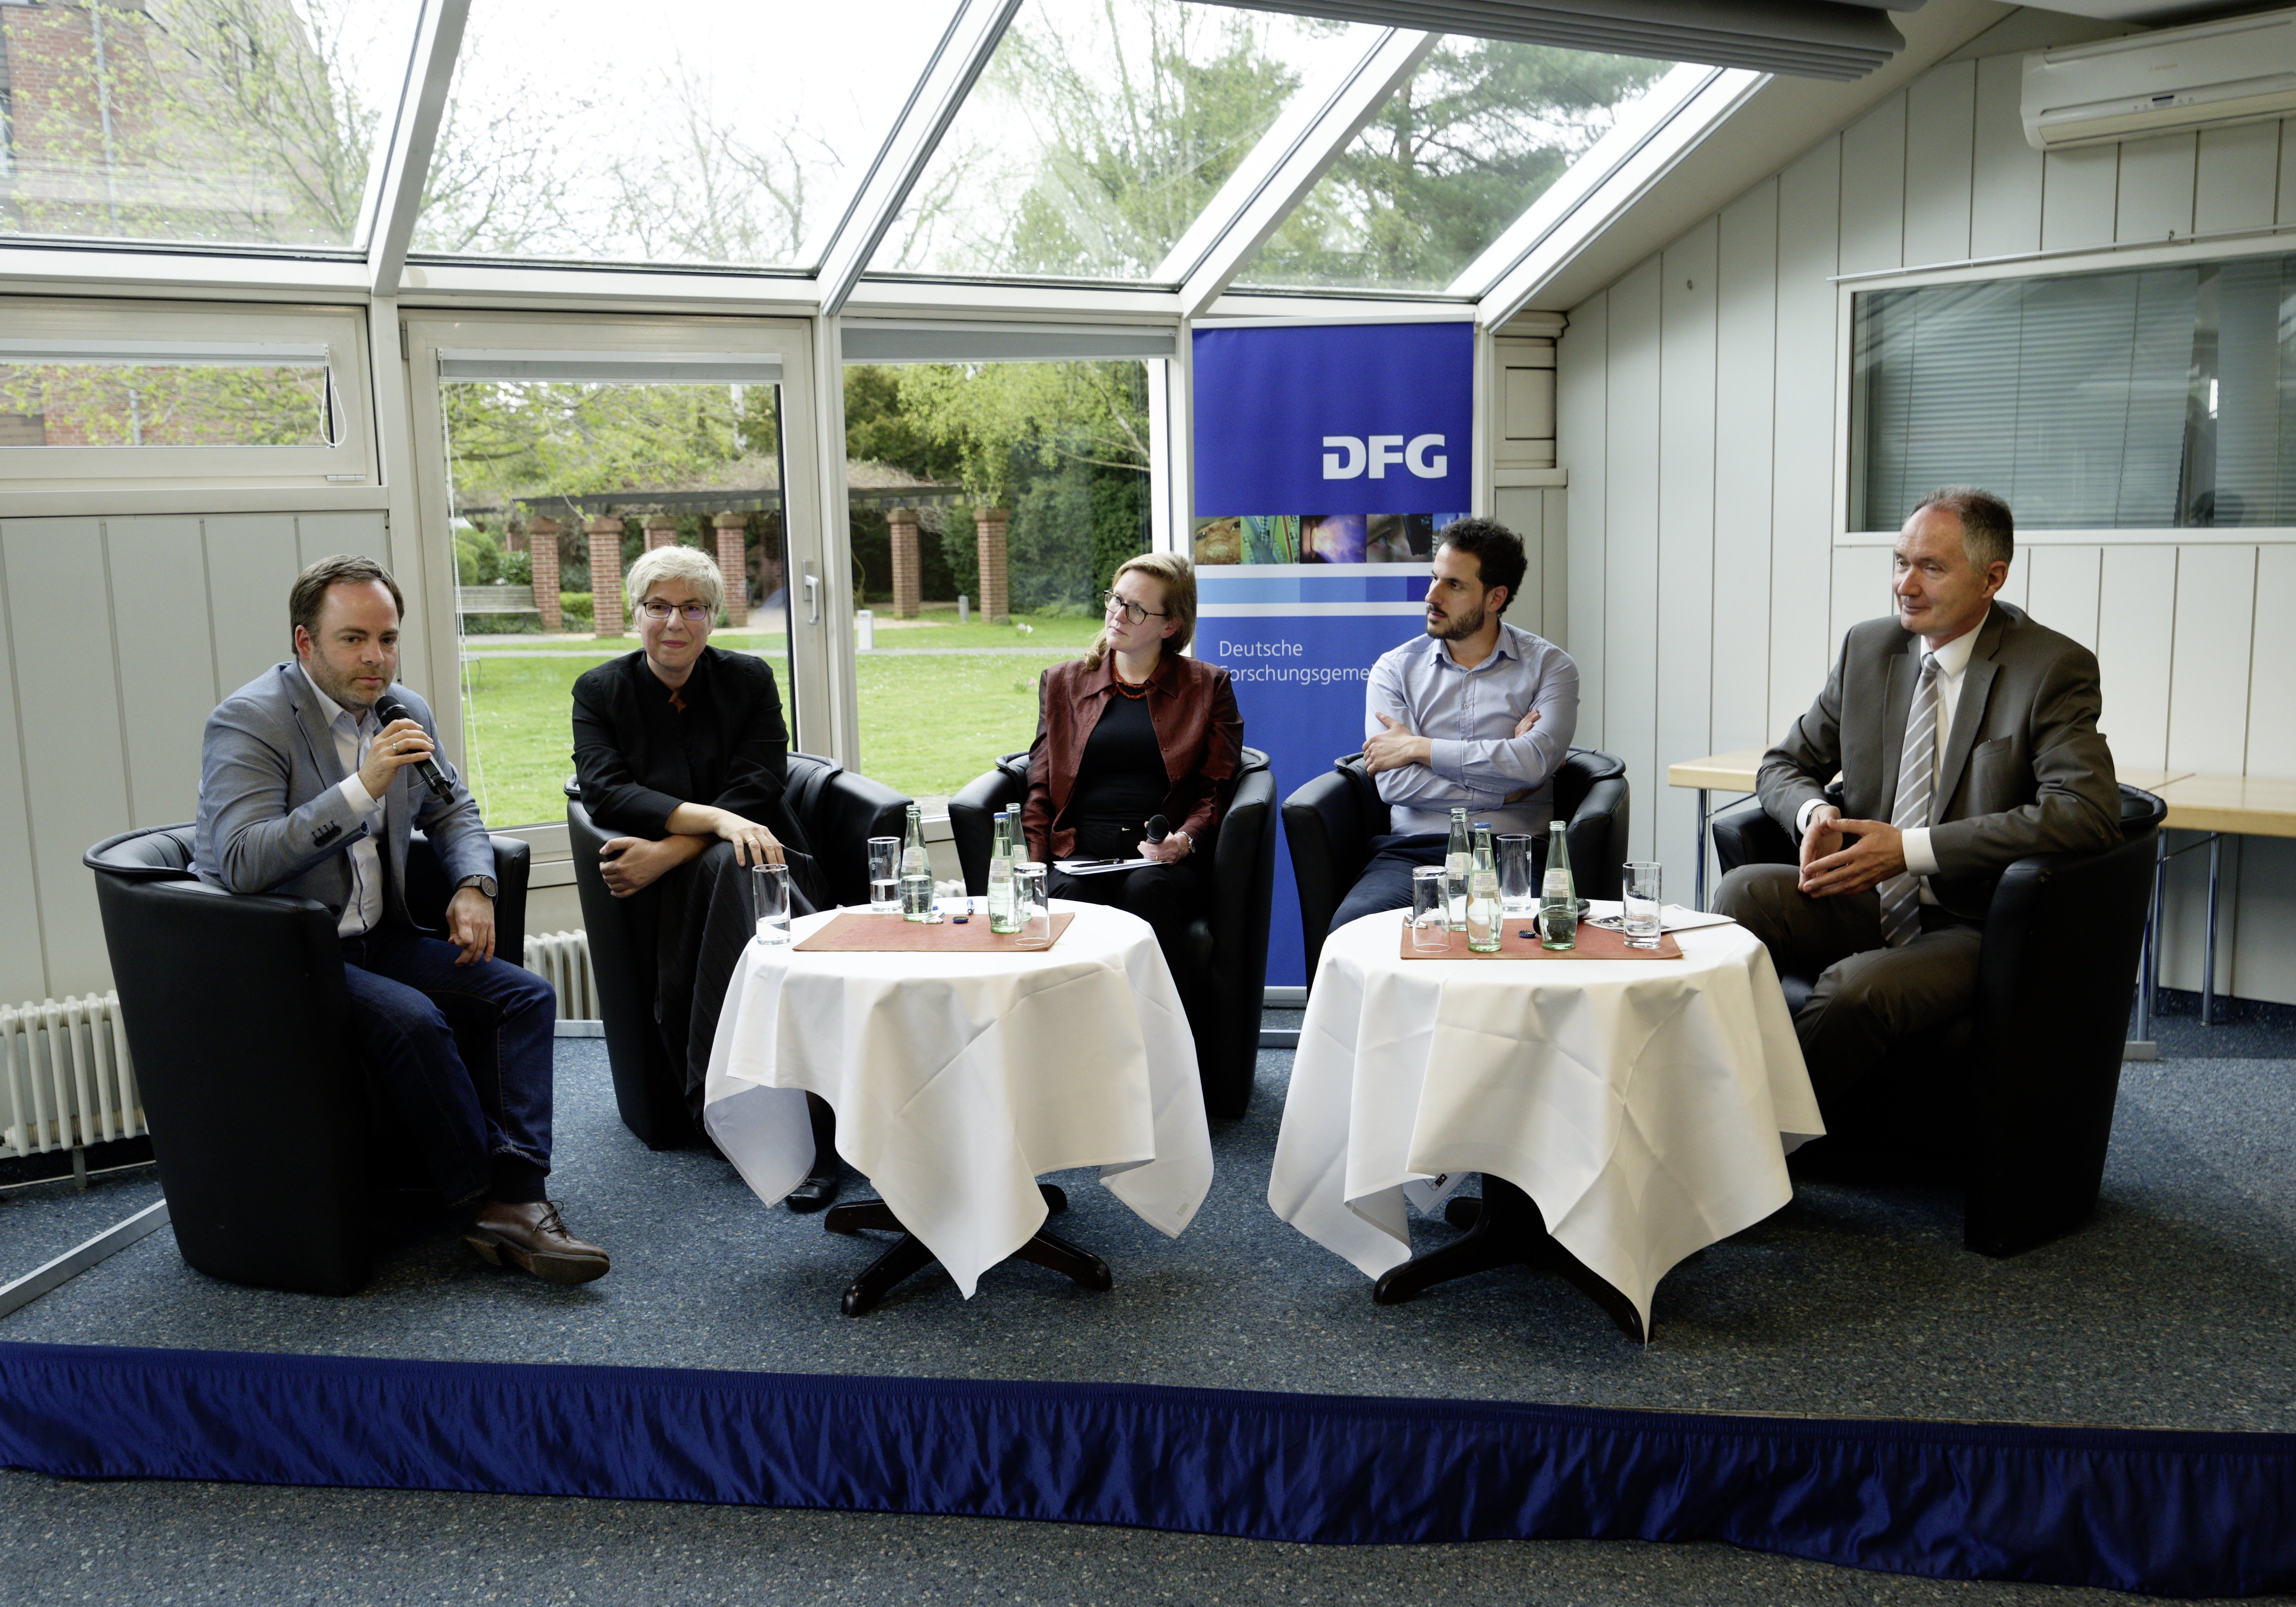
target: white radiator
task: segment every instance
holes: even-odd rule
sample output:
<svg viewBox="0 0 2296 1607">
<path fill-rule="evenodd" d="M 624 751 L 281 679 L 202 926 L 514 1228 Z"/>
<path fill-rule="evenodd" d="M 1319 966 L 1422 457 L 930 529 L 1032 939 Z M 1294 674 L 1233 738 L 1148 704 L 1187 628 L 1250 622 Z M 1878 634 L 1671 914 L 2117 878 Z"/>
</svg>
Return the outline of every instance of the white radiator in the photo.
<svg viewBox="0 0 2296 1607">
<path fill-rule="evenodd" d="M 603 1019 L 585 934 L 578 931 L 562 931 L 526 937 L 524 967 L 547 980 L 556 990 L 558 1001 L 557 1019 L 563 1021 L 594 1021 Z"/>
<path fill-rule="evenodd" d="M 135 1136 L 147 1132 L 115 992 L 0 1008 L 0 1156 L 12 1157 Z"/>
</svg>

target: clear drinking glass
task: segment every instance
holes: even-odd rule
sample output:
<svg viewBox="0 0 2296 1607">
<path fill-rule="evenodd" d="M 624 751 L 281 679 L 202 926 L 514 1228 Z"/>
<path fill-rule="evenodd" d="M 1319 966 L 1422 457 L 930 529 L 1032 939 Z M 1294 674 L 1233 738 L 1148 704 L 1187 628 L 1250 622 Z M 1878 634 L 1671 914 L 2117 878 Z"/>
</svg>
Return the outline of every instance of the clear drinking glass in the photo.
<svg viewBox="0 0 2296 1607">
<path fill-rule="evenodd" d="M 1496 838 L 1503 913 L 1511 920 L 1532 915 L 1537 909 L 1538 888 L 1534 876 L 1534 838 L 1529 834 L 1509 833 Z"/>
<path fill-rule="evenodd" d="M 873 913 L 898 914 L 901 910 L 898 891 L 898 870 L 901 840 L 894 835 L 868 838 L 871 896 L 870 908 Z"/>
<path fill-rule="evenodd" d="M 1414 866 L 1412 881 L 1413 901 L 1410 925 L 1414 948 L 1430 952 L 1446 951 L 1450 947 L 1451 937 L 1448 917 L 1448 885 L 1451 879 L 1447 865 Z"/>
<path fill-rule="evenodd" d="M 758 940 L 771 945 L 785 944 L 791 940 L 791 881 L 787 865 L 766 864 L 753 866 L 751 879 Z"/>
<path fill-rule="evenodd" d="M 1662 869 L 1658 862 L 1633 861 L 1622 865 L 1623 923 L 1627 946 L 1652 949 L 1659 947 L 1661 930 L 1660 905 Z"/>
<path fill-rule="evenodd" d="M 1047 888 L 1047 866 L 1040 862 L 1016 862 L 1013 867 L 1014 913 L 1018 925 L 1017 946 L 1022 948 L 1048 948 L 1053 943 L 1053 934 Z"/>
</svg>

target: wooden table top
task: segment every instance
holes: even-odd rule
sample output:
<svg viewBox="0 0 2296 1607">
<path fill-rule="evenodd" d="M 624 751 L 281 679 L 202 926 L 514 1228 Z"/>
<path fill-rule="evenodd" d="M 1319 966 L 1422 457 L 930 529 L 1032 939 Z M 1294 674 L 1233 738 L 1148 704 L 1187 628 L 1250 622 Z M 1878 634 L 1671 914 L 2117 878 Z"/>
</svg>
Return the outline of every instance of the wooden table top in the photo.
<svg viewBox="0 0 2296 1607">
<path fill-rule="evenodd" d="M 1672 764 L 1668 769 L 1669 786 L 1751 792 L 1754 790 L 1757 772 L 1766 747 L 1752 747 Z"/>
<path fill-rule="evenodd" d="M 2296 780 L 2202 775 L 2187 775 L 2153 788 L 2169 805 L 2165 824 L 2174 829 L 2279 837 L 2296 837 Z"/>
</svg>

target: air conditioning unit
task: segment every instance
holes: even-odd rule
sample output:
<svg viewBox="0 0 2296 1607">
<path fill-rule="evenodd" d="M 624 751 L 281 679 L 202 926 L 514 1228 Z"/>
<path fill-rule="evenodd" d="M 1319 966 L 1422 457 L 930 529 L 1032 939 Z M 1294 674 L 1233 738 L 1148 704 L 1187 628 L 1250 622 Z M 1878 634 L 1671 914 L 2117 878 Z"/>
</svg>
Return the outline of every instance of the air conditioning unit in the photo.
<svg viewBox="0 0 2296 1607">
<path fill-rule="evenodd" d="M 2029 53 L 2023 59 L 2022 120 L 2029 144 L 2044 151 L 2183 130 L 2275 119 L 2296 112 L 2296 12 L 2277 12 L 2142 34 L 2095 44 Z"/>
</svg>

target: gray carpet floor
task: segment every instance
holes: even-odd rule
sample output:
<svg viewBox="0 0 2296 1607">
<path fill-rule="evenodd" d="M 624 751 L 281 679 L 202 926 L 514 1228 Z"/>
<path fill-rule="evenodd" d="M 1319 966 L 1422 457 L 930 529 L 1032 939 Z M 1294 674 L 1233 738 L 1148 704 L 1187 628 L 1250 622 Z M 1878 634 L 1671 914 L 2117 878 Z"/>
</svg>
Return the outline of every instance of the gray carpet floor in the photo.
<svg viewBox="0 0 2296 1607">
<path fill-rule="evenodd" d="M 648 1154 L 618 1124 L 599 1042 L 561 1040 L 558 1195 L 574 1228 L 612 1250 L 616 1271 L 597 1284 L 562 1290 L 482 1267 L 446 1234 L 407 1236 L 387 1250 L 371 1289 L 348 1300 L 284 1295 L 215 1283 L 183 1266 L 166 1229 L 4 1320 L 0 1339 L 360 1355 L 1154 1383 L 1681 1409 L 2296 1431 L 2296 1033 L 2276 1021 L 2204 1030 L 2171 1017 L 2160 1025 L 2166 1061 L 2126 1067 L 2103 1206 L 2081 1234 L 1996 1263 L 1961 1248 L 1958 1198 L 1936 1186 L 1853 1187 L 1805 1181 L 1785 1210 L 1675 1270 L 1658 1291 L 1652 1345 L 1636 1348 L 1568 1285 L 1517 1270 L 1488 1274 L 1381 1310 L 1362 1275 L 1272 1217 L 1262 1196 L 1291 1055 L 1264 1052 L 1253 1114 L 1214 1129 L 1220 1175 L 1198 1221 L 1177 1242 L 1148 1230 L 1085 1172 L 1061 1177 L 1074 1205 L 1062 1229 L 1111 1262 L 1116 1290 L 1095 1296 L 1023 1263 L 994 1269 L 968 1302 L 933 1268 L 859 1322 L 838 1315 L 837 1294 L 882 1243 L 824 1234 L 818 1220 L 762 1206 L 713 1153 Z M 0 1474 L 0 1600 L 882 1602 L 902 1601 L 1989 1602 L 2103 1594 L 1867 1575 L 1717 1546 L 1553 1544 L 1341 1550 L 1042 1525 L 500 1497 L 169 1484 L 84 1485 Z M 0 1282 L 155 1198 L 149 1177 L 131 1173 L 78 1193 L 66 1184 L 18 1191 L 0 1205 Z M 1450 1234 L 1423 1222 L 1423 1248 Z"/>
</svg>

